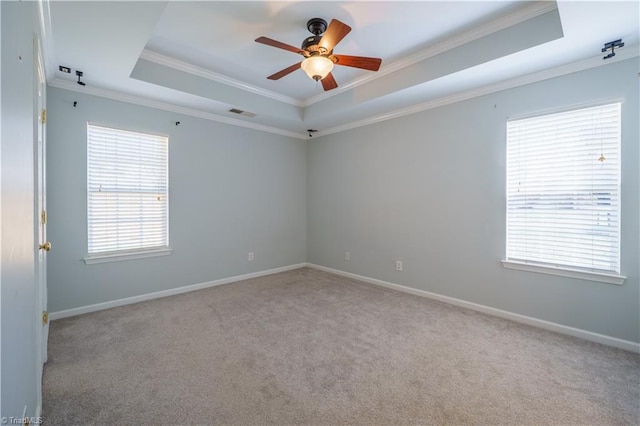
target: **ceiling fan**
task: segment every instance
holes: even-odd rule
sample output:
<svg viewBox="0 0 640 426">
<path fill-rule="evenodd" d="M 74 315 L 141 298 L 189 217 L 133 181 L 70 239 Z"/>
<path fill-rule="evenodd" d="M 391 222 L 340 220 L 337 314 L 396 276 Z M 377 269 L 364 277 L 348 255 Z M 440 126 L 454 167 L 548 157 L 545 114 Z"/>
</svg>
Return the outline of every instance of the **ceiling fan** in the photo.
<svg viewBox="0 0 640 426">
<path fill-rule="evenodd" d="M 300 48 L 265 37 L 259 37 L 254 41 L 302 55 L 306 59 L 269 76 L 266 79 L 277 80 L 300 68 L 302 68 L 309 77 L 316 81 L 321 81 L 324 91 L 332 90 L 338 86 L 331 72 L 334 65 L 338 65 L 359 68 L 378 72 L 382 59 L 377 58 L 343 55 L 333 55 L 333 48 L 351 31 L 351 27 L 336 19 L 332 19 L 328 27 L 326 20 L 319 18 L 312 18 L 307 23 L 307 29 L 314 35 L 304 40 Z"/>
</svg>

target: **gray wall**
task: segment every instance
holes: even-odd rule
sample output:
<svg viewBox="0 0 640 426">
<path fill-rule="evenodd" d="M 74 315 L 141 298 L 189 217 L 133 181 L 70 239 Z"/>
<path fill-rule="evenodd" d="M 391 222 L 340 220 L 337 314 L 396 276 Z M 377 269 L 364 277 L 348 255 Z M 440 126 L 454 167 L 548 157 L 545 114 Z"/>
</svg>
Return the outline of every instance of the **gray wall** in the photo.
<svg viewBox="0 0 640 426">
<path fill-rule="evenodd" d="M 294 264 L 306 262 L 306 145 L 303 141 L 78 93 L 50 88 L 48 94 L 48 189 L 49 237 L 53 246 L 48 261 L 49 309 L 53 312 Z M 87 254 L 86 180 L 86 121 L 169 135 L 170 227 L 170 242 L 173 252 L 168 256 L 91 265 L 85 265 L 81 259 Z M 247 262 L 248 251 L 254 251 L 255 261 Z M 78 101 L 78 108 L 73 108 L 73 101 Z"/>
<path fill-rule="evenodd" d="M 306 146 L 306 142 L 58 89 L 50 89 L 48 137 L 49 235 L 54 247 L 49 257 L 49 307 L 52 312 L 308 261 L 312 263 L 383 280 L 627 340 L 640 342 L 639 235 L 638 58 L 501 92 L 314 140 Z M 504 269 L 501 264 L 505 249 L 505 121 L 509 117 L 592 103 L 623 100 L 622 185 L 622 272 L 629 279 L 621 286 Z M 86 121 L 163 133 L 170 136 L 170 239 L 174 251 L 171 256 L 86 266 L 81 260 L 86 253 Z M 404 260 L 404 272 L 395 272 L 394 260 Z M 256 261 L 246 262 L 247 251 L 255 251 Z M 351 251 L 351 261 L 344 261 L 344 251 Z"/>
<path fill-rule="evenodd" d="M 638 62 L 636 58 L 625 61 L 493 94 L 314 140 L 308 146 L 308 262 L 395 283 L 635 342 L 639 342 L 639 243 Z M 504 269 L 500 262 L 505 253 L 505 122 L 508 117 L 582 104 L 622 99 L 623 103 L 622 154 L 622 215 L 621 270 L 628 278 L 623 286 Z M 396 272 L 394 261 L 404 260 L 404 272 Z M 344 261 L 345 250 L 351 252 L 351 261 Z"/>
<path fill-rule="evenodd" d="M 37 370 L 36 351 L 40 349 L 36 341 L 36 329 L 39 325 L 36 307 L 34 216 L 34 68 L 33 36 L 36 30 L 36 2 L 4 2 L 0 3 L 1 13 L 1 59 L 2 63 L 1 84 L 1 186 L 0 190 L 1 206 L 1 274 L 0 278 L 1 322 L 1 398 L 0 417 L 21 417 L 26 404 L 28 416 L 34 416 L 37 408 Z M 23 61 L 17 59 L 21 52 Z"/>
</svg>

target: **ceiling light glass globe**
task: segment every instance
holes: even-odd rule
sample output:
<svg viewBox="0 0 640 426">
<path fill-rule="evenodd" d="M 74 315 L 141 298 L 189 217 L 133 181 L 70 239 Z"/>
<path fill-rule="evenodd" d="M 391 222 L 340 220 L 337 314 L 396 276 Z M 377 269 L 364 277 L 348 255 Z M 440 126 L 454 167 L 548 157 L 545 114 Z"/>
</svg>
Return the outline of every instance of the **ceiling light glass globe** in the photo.
<svg viewBox="0 0 640 426">
<path fill-rule="evenodd" d="M 314 56 L 307 58 L 301 63 L 301 67 L 310 78 L 317 81 L 322 79 L 328 75 L 332 71 L 334 64 L 329 58 L 322 56 Z"/>
</svg>

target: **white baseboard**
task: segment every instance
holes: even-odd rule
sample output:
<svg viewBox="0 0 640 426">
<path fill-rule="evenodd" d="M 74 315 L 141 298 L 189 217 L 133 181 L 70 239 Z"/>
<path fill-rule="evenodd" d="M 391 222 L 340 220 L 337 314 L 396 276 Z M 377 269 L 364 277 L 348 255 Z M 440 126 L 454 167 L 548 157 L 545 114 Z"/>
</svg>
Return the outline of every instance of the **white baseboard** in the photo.
<svg viewBox="0 0 640 426">
<path fill-rule="evenodd" d="M 51 313 L 49 315 L 50 320 L 54 320 L 121 306 L 164 297 L 185 293 L 202 289 L 231 283 L 244 280 L 265 276 L 287 271 L 301 268 L 308 265 L 305 263 L 291 265 L 230 277 L 207 282 L 190 285 L 136 296 L 129 297 L 101 303 L 89 305 Z"/>
<path fill-rule="evenodd" d="M 308 267 L 339 275 L 415 295 L 425 297 L 502 318 L 544 329 L 580 338 L 637 353 L 640 353 L 640 343 L 621 339 L 584 330 L 511 312 L 459 299 L 380 280 L 315 264 L 307 263 Z"/>
<path fill-rule="evenodd" d="M 376 279 L 327 267 L 310 263 L 301 263 L 292 265 L 195 284 L 111 301 L 50 313 L 49 318 L 54 320 L 140 302 L 179 294 L 264 276 L 301 268 L 305 266 L 331 273 L 415 295 L 425 297 L 502 318 L 599 343 L 633 352 L 640 353 L 640 343 L 629 341 L 527 316 L 459 299 Z"/>
</svg>

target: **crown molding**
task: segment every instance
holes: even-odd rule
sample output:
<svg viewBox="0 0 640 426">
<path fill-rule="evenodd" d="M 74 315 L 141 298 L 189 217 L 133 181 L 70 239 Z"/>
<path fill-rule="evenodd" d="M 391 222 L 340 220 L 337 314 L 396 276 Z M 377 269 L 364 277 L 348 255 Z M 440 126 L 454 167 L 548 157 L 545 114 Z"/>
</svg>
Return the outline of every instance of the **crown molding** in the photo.
<svg viewBox="0 0 640 426">
<path fill-rule="evenodd" d="M 485 95 L 557 77 L 618 62 L 640 56 L 640 45 L 629 45 L 627 49 L 617 51 L 615 57 L 603 62 L 600 55 L 522 76 L 478 88 L 457 93 L 414 105 L 387 113 L 381 114 L 323 130 L 314 135 L 316 139 L 328 135 L 369 125 L 466 100 Z M 211 113 L 138 96 L 90 86 L 81 87 L 71 81 L 55 79 L 48 85 L 59 88 L 158 109 L 223 123 L 290 137 L 302 140 L 309 140 L 307 135 L 273 127 L 248 122 Z"/>
<path fill-rule="evenodd" d="M 232 118 L 213 113 L 185 107 L 161 101 L 92 86 L 80 86 L 73 82 L 56 78 L 49 83 L 49 86 L 72 91 L 143 106 L 176 113 L 231 125 L 304 140 L 308 140 L 307 135 L 286 130 L 264 125 L 248 122 Z"/>
<path fill-rule="evenodd" d="M 140 58 L 148 61 L 184 72 L 214 81 L 249 92 L 299 107 L 303 106 L 302 102 L 292 97 L 284 95 L 255 86 L 212 71 L 153 51 L 145 49 L 141 53 Z"/>
<path fill-rule="evenodd" d="M 539 1 L 531 5 L 495 19 L 480 26 L 439 42 L 425 49 L 383 66 L 378 72 L 365 75 L 328 92 L 324 92 L 309 98 L 302 102 L 302 107 L 306 107 L 329 98 L 340 94 L 359 86 L 373 81 L 384 76 L 420 62 L 432 57 L 499 31 L 557 9 L 556 1 Z"/>
<path fill-rule="evenodd" d="M 600 55 L 514 78 L 489 85 L 464 91 L 407 107 L 389 113 L 381 114 L 320 131 L 314 136 L 318 138 L 327 135 L 341 132 L 393 119 L 458 102 L 493 93 L 557 77 L 589 69 L 607 65 L 640 56 L 640 45 L 632 45 L 627 49 L 617 51 L 614 58 L 604 61 Z"/>
</svg>

